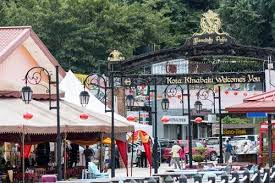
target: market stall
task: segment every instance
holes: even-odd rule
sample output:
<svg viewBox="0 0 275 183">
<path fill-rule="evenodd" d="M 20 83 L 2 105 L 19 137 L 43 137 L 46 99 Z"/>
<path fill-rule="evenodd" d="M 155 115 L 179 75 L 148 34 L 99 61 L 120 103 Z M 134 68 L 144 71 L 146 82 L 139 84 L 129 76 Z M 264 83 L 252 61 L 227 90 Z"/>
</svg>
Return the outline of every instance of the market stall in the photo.
<svg viewBox="0 0 275 183">
<path fill-rule="evenodd" d="M 262 133 L 261 131 L 260 134 L 260 138 L 259 140 L 261 145 L 260 145 L 259 149 L 262 154 L 259 154 L 258 159 L 259 157 L 259 162 L 262 166 L 266 166 L 266 165 L 272 168 L 273 162 L 275 162 L 275 154 L 273 146 L 273 141 L 274 141 L 273 137 L 272 120 L 272 115 L 275 111 L 275 101 L 274 103 L 275 90 L 267 92 L 261 94 L 250 97 L 244 99 L 243 103 L 237 105 L 231 106 L 225 109 L 226 110 L 230 113 L 254 113 L 255 115 L 259 114 L 265 116 L 262 118 L 267 118 L 267 124 L 262 126 L 261 124 Z M 247 157 L 249 156 L 245 156 L 243 157 Z"/>
</svg>

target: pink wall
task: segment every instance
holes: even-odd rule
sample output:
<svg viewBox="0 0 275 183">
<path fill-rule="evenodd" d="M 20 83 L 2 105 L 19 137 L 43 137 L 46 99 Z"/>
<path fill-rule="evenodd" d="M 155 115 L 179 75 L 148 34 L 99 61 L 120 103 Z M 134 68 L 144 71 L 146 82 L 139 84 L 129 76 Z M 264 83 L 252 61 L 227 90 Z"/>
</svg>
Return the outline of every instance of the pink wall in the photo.
<svg viewBox="0 0 275 183">
<path fill-rule="evenodd" d="M 0 91 L 6 90 L 10 90 L 11 88 L 10 86 L 14 87 L 18 90 L 17 91 L 21 90 L 21 89 L 24 84 L 24 80 L 23 80 L 26 73 L 31 67 L 38 66 L 36 62 L 25 47 L 21 45 L 21 46 L 16 49 L 1 65 L 0 63 L 0 83 L 1 81 L 0 85 Z M 35 92 L 35 88 L 33 93 L 38 93 L 36 92 Z M 9 83 L 6 86 L 5 83 Z M 42 79 L 45 80 L 45 77 Z"/>
</svg>

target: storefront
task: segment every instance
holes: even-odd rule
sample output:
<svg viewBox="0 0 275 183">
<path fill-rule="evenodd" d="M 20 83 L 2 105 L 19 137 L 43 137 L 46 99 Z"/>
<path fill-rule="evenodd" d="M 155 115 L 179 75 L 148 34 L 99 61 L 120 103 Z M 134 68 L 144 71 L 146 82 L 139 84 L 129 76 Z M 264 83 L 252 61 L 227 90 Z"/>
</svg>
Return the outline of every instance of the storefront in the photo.
<svg viewBox="0 0 275 183">
<path fill-rule="evenodd" d="M 254 135 L 256 131 L 257 124 L 252 124 L 246 123 L 248 124 L 223 124 L 222 128 L 223 130 L 223 136 L 228 136 L 232 137 L 232 136 L 249 135 Z M 213 136 L 218 135 L 219 133 L 219 125 L 217 124 L 213 124 L 212 128 Z"/>
<path fill-rule="evenodd" d="M 164 136 L 169 139 L 179 139 L 177 140 L 183 139 L 187 139 L 187 130 L 188 120 L 188 116 L 165 116 L 170 120 L 167 122 L 163 122 L 164 126 Z"/>
</svg>

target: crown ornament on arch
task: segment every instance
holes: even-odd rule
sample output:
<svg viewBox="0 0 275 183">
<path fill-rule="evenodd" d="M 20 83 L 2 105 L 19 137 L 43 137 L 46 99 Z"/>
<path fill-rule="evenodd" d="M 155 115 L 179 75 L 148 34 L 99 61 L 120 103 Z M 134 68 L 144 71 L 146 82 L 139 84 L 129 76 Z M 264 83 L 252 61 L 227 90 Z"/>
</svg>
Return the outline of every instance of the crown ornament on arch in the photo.
<svg viewBox="0 0 275 183">
<path fill-rule="evenodd" d="M 202 19 L 201 17 L 200 24 L 201 32 L 199 33 L 194 33 L 194 35 L 212 34 L 224 35 L 228 35 L 228 33 L 224 32 L 220 32 L 221 30 L 221 21 L 218 13 L 213 12 L 212 10 L 208 10 L 207 12 L 202 14 Z"/>
</svg>

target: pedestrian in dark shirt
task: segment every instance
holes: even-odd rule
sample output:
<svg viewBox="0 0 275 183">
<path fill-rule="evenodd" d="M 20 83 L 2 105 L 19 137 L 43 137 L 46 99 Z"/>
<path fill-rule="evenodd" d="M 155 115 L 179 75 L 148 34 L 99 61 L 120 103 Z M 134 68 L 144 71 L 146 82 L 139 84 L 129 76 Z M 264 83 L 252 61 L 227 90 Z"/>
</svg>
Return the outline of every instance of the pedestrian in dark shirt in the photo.
<svg viewBox="0 0 275 183">
<path fill-rule="evenodd" d="M 91 160 L 94 155 L 94 154 L 93 150 L 89 149 L 89 146 L 86 146 L 86 150 L 85 148 L 84 152 L 86 164 L 86 168 L 88 168 L 88 162 L 91 162 Z"/>
<path fill-rule="evenodd" d="M 225 141 L 227 142 L 225 148 L 225 163 L 228 163 L 229 160 L 232 155 L 232 153 L 233 149 L 231 143 L 230 145 L 229 140 Z"/>
<path fill-rule="evenodd" d="M 120 157 L 119 152 L 117 145 L 115 147 L 115 168 L 120 168 L 119 157 Z"/>
</svg>

